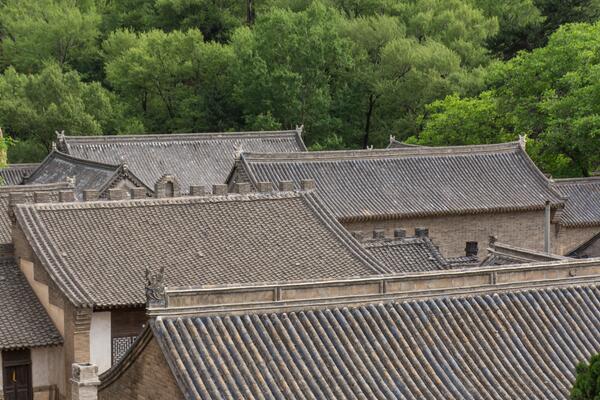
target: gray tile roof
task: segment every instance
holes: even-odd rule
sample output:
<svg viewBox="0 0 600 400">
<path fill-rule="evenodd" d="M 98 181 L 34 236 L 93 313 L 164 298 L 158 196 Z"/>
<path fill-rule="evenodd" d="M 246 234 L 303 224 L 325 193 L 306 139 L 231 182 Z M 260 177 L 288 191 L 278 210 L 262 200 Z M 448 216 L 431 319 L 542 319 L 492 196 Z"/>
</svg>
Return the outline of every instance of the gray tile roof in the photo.
<svg viewBox="0 0 600 400">
<path fill-rule="evenodd" d="M 101 195 L 107 191 L 119 178 L 126 175 L 131 176 L 129 172 L 125 170 L 123 165 L 111 165 L 82 159 L 53 150 L 39 166 L 29 177 L 25 179 L 25 184 L 42 184 L 64 182 L 71 178 L 74 178 L 74 189 L 76 197 L 81 200 L 83 196 L 83 190 L 88 189 L 98 190 Z M 137 178 L 131 177 L 139 184 L 141 184 Z"/>
<path fill-rule="evenodd" d="M 345 221 L 388 218 L 543 209 L 547 199 L 554 207 L 562 205 L 562 199 L 549 186 L 549 182 L 528 157 L 521 144 L 516 142 L 491 145 L 444 147 L 415 147 L 381 150 L 342 151 L 277 154 L 242 153 L 238 167 L 243 172 L 232 176 L 247 176 L 251 182 L 292 180 L 297 184 L 301 179 L 311 178 L 317 181 L 317 193 L 339 219 Z"/>
<path fill-rule="evenodd" d="M 390 270 L 396 273 L 443 270 L 450 267 L 448 263 L 441 254 L 428 237 L 412 237 L 410 238 L 399 238 L 373 239 L 362 243 L 363 247 L 368 251 L 383 264 L 387 266 Z"/>
<path fill-rule="evenodd" d="M 133 173 L 143 181 L 146 186 L 153 188 L 156 181 L 165 174 L 175 175 L 185 193 L 191 185 L 208 185 L 224 183 L 234 164 L 236 154 L 241 151 L 272 152 L 282 152 L 305 151 L 306 149 L 298 131 L 293 131 L 267 132 L 203 133 L 119 136 L 60 136 L 58 145 L 60 150 L 77 157 L 109 164 L 120 164 L 125 162 Z"/>
<path fill-rule="evenodd" d="M 60 183 L 37 185 L 26 185 L 4 186 L 0 186 L 0 245 L 12 243 L 12 223 L 9 217 L 9 196 L 11 192 L 17 192 L 24 193 L 26 202 L 32 203 L 34 200 L 34 192 L 49 192 L 50 200 L 55 202 L 58 201 L 58 191 L 71 189 L 71 186 L 65 182 Z"/>
<path fill-rule="evenodd" d="M 165 266 L 165 283 L 170 286 L 286 281 L 340 277 L 365 276 L 388 271 L 360 246 L 333 217 L 326 212 L 311 192 L 276 192 L 278 193 L 138 200 L 19 205 L 15 210 L 17 220 L 38 257 L 57 285 L 73 303 L 107 307 L 125 305 L 140 305 L 144 303 L 144 273 L 146 266 L 155 271 Z"/>
<path fill-rule="evenodd" d="M 490 242 L 487 248 L 487 256 L 482 259 L 479 266 L 494 266 L 529 263 L 558 261 L 563 260 L 569 260 L 569 257 L 534 250 L 498 242 L 494 237 L 490 237 Z"/>
<path fill-rule="evenodd" d="M 5 185 L 18 185 L 22 183 L 24 177 L 29 175 L 37 168 L 39 164 L 35 163 L 27 163 L 25 164 L 11 164 L 6 167 L 0 169 L 0 176 L 2 180 L 0 184 Z"/>
<path fill-rule="evenodd" d="M 39 301 L 13 258 L 0 258 L 0 350 L 5 350 L 43 346 L 62 344 L 62 338 Z"/>
<path fill-rule="evenodd" d="M 600 290 L 595 283 L 583 286 L 506 292 L 502 293 L 375 304 L 284 313 L 199 317 L 158 317 L 149 324 L 186 399 L 244 398 L 249 399 L 440 399 L 526 399 L 567 400 L 575 377 L 575 366 L 600 350 Z"/>
<path fill-rule="evenodd" d="M 562 213 L 560 221 L 561 225 L 577 227 L 578 226 L 589 226 L 600 225 L 600 177 L 592 177 L 588 178 L 581 178 L 556 180 L 553 184 L 554 189 L 567 199 L 565 203 L 565 207 Z"/>
</svg>

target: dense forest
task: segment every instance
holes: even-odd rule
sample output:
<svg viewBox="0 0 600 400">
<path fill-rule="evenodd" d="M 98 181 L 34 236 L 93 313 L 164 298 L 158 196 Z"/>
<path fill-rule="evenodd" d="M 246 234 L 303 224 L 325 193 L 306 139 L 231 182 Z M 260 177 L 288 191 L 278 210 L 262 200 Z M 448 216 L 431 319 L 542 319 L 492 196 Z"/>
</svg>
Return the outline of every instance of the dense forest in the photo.
<svg viewBox="0 0 600 400">
<path fill-rule="evenodd" d="M 600 24 L 600 0 L 115 0 L 0 0 L 0 127 L 14 139 L 9 150 L 9 162 L 37 161 L 45 156 L 57 131 L 80 135 L 286 129 L 304 124 L 306 143 L 313 149 L 385 147 L 391 134 L 399 140 L 428 145 L 491 143 L 516 139 L 520 135 L 528 135 L 528 150 L 541 168 L 554 176 L 586 176 L 597 170 L 600 158 Z"/>
</svg>

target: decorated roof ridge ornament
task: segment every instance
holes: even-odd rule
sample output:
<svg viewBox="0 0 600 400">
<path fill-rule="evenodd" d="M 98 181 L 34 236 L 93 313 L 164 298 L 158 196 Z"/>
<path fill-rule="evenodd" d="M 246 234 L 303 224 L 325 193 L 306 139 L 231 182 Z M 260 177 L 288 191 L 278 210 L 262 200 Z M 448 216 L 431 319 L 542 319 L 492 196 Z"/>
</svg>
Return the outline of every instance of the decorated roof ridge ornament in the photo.
<svg viewBox="0 0 600 400">
<path fill-rule="evenodd" d="M 395 136 L 390 134 L 389 137 L 389 142 L 390 144 L 396 141 L 396 137 Z"/>
<path fill-rule="evenodd" d="M 488 247 L 493 250 L 495 249 L 495 244 L 497 240 L 497 239 L 494 235 L 490 235 L 488 238 Z"/>
<path fill-rule="evenodd" d="M 64 130 L 59 131 L 55 131 L 56 136 L 58 141 L 61 142 L 63 142 L 65 139 L 65 135 Z"/>
<path fill-rule="evenodd" d="M 519 135 L 519 145 L 524 151 L 526 148 L 526 144 L 528 139 L 526 134 L 524 135 Z"/>
<path fill-rule="evenodd" d="M 237 145 L 234 145 L 234 155 L 235 159 L 240 159 L 243 152 L 243 147 L 241 143 Z"/>
<path fill-rule="evenodd" d="M 295 129 L 297 133 L 300 137 L 302 137 L 304 126 L 303 124 L 299 125 L 296 125 Z"/>
<path fill-rule="evenodd" d="M 148 267 L 145 268 L 145 278 L 146 284 L 145 288 L 146 300 L 146 305 L 148 308 L 153 307 L 166 307 L 166 301 L 164 281 L 164 266 L 161 266 L 158 272 L 154 273 L 150 271 Z"/>
</svg>

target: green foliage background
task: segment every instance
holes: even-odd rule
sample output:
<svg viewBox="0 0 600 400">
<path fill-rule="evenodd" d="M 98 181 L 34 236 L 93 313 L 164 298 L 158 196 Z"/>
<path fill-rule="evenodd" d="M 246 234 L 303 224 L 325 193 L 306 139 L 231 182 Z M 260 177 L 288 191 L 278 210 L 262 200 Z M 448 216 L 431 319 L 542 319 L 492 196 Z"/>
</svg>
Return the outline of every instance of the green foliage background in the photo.
<svg viewBox="0 0 600 400">
<path fill-rule="evenodd" d="M 10 162 L 38 161 L 49 150 L 56 131 L 80 135 L 284 129 L 305 125 L 305 140 L 312 150 L 387 146 L 389 135 L 411 142 L 432 145 L 489 143 L 511 140 L 528 134 L 532 158 L 547 172 L 557 176 L 586 176 L 598 169 L 600 150 L 599 86 L 600 0 L 197 0 L 0 0 L 0 126 L 17 141 L 9 150 Z"/>
</svg>

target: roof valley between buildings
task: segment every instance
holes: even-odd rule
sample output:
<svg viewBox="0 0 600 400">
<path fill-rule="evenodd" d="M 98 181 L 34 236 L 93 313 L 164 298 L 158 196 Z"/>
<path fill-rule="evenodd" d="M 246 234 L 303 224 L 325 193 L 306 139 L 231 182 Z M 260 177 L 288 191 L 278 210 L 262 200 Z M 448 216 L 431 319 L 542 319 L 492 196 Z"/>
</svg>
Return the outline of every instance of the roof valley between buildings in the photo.
<svg viewBox="0 0 600 400">
<path fill-rule="evenodd" d="M 600 350 L 600 301 L 600 289 L 596 280 L 554 286 L 551 282 L 541 288 L 524 288 L 505 291 L 448 296 L 441 293 L 431 298 L 390 300 L 346 307 L 343 300 L 334 305 L 316 307 L 308 306 L 296 311 L 276 311 L 235 314 L 221 313 L 217 315 L 157 316 L 150 321 L 150 328 L 186 398 L 327 398 L 344 399 L 367 398 L 394 399 L 528 399 L 567 400 L 575 375 L 575 366 Z M 121 367 L 117 365 L 105 375 L 114 378 Z"/>
<path fill-rule="evenodd" d="M 520 142 L 486 145 L 445 147 L 413 147 L 377 150 L 335 151 L 278 154 L 256 153 L 242 153 L 238 168 L 242 168 L 251 182 L 292 180 L 298 184 L 301 179 L 311 178 L 317 181 L 318 194 L 341 221 L 353 221 L 386 218 L 497 212 L 543 209 L 547 200 L 553 208 L 562 207 L 564 199 L 550 187 L 549 182 L 527 155 Z"/>
<path fill-rule="evenodd" d="M 561 179 L 554 180 L 552 184 L 553 188 L 563 196 L 567 197 L 566 205 L 562 213 L 560 221 L 561 225 L 569 227 L 600 226 L 600 177 Z"/>
<path fill-rule="evenodd" d="M 160 177 L 166 174 L 174 175 L 182 187 L 183 192 L 187 193 L 190 185 L 203 185 L 207 186 L 224 183 L 234 164 L 236 155 L 242 151 L 287 152 L 296 152 L 307 151 L 301 137 L 301 128 L 288 131 L 174 134 L 97 136 L 68 136 L 60 135 L 58 139 L 58 148 L 62 151 L 77 157 L 102 163 L 115 164 L 127 163 L 129 169 L 150 189 Z"/>
<path fill-rule="evenodd" d="M 172 285 L 235 284 L 253 282 L 295 281 L 316 278 L 368 276 L 391 271 L 363 249 L 322 206 L 312 192 L 274 192 L 242 195 L 168 198 L 160 199 L 16 205 L 15 212 L 18 224 L 51 278 L 74 304 L 102 308 L 124 306 L 141 306 L 144 302 L 144 271 L 147 266 L 155 272 L 164 267 L 167 284 Z"/>
</svg>

